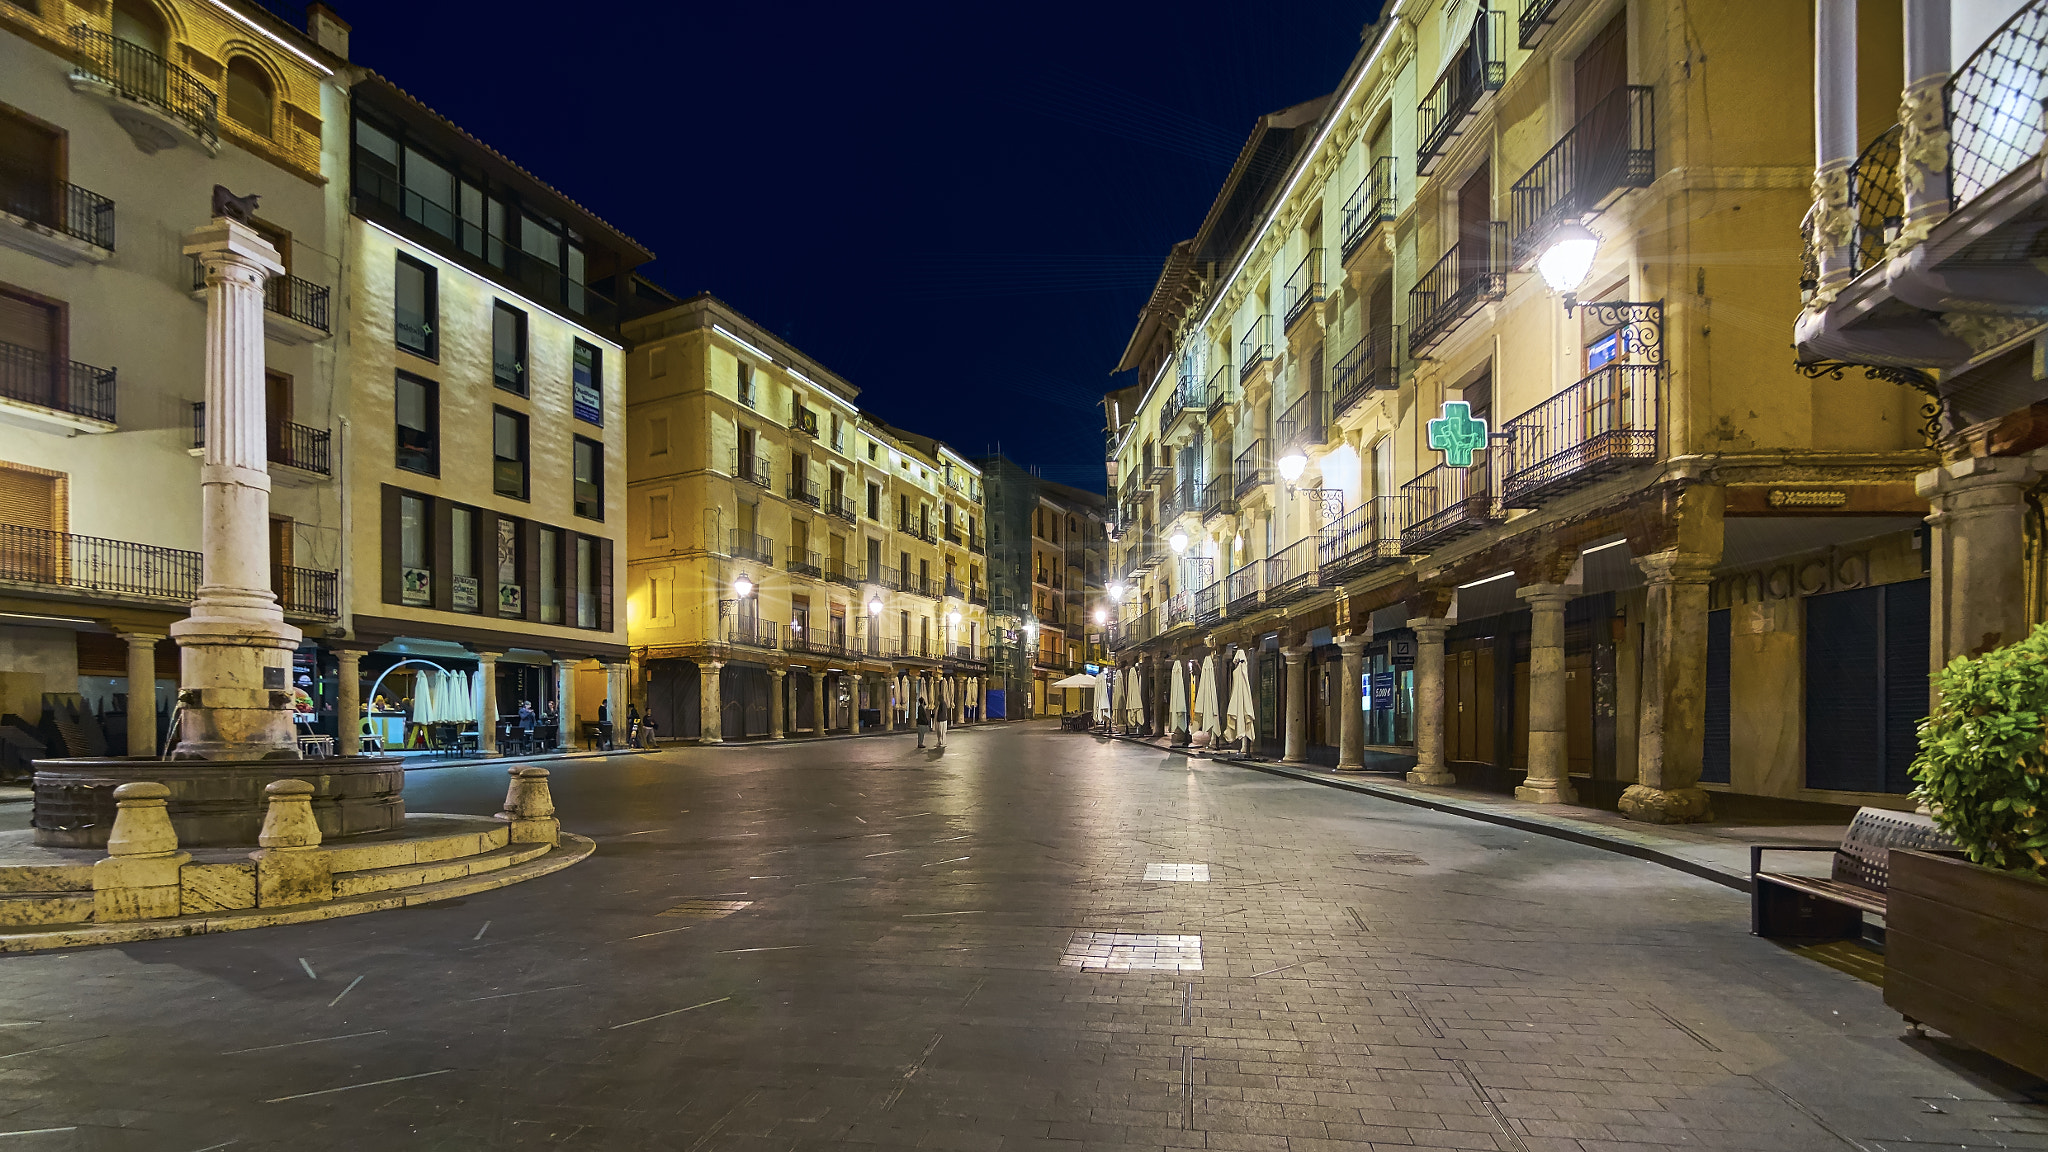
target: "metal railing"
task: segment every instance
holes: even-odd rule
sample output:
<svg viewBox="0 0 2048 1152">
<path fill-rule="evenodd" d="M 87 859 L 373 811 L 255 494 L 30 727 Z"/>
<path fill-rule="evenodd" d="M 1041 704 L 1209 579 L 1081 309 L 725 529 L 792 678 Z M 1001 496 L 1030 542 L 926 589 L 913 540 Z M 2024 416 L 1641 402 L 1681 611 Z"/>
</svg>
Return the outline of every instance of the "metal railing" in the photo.
<svg viewBox="0 0 2048 1152">
<path fill-rule="evenodd" d="M 1201 414 L 1206 410 L 1208 399 L 1204 386 L 1190 379 L 1183 379 L 1168 395 L 1162 403 L 1159 427 L 1164 430 L 1170 430 L 1182 415 L 1190 412 Z"/>
<path fill-rule="evenodd" d="M 0 523 L 0 579 L 87 592 L 131 596 L 184 603 L 197 597 L 203 564 L 199 552 L 155 546 Z"/>
<path fill-rule="evenodd" d="M 869 572 L 869 581 L 886 590 L 899 592 L 904 590 L 904 577 L 901 571 L 893 567 L 884 566 Z"/>
<path fill-rule="evenodd" d="M 774 552 L 772 538 L 734 528 L 728 531 L 728 554 L 735 558 L 749 559 L 762 563 L 772 563 Z"/>
<path fill-rule="evenodd" d="M 1246 450 L 1235 458 L 1233 471 L 1235 495 L 1240 500 L 1268 479 L 1268 464 L 1265 458 L 1265 447 L 1263 439 L 1253 440 Z"/>
<path fill-rule="evenodd" d="M 1194 592 L 1191 599 L 1190 618 L 1196 625 L 1205 627 L 1219 620 L 1223 615 L 1222 592 L 1222 581 L 1213 581 Z"/>
<path fill-rule="evenodd" d="M 807 408 L 798 407 L 793 410 L 789 426 L 791 430 L 815 439 L 820 432 L 816 414 Z"/>
<path fill-rule="evenodd" d="M 817 578 L 822 577 L 822 561 L 819 553 L 791 545 L 786 548 L 785 570 L 797 574 Z"/>
<path fill-rule="evenodd" d="M 728 625 L 726 636 L 726 644 L 774 651 L 778 646 L 781 625 L 777 622 L 763 618 L 751 617 L 734 617 Z"/>
<path fill-rule="evenodd" d="M 1654 91 L 1650 86 L 1632 85 L 1617 88 L 1593 104 L 1549 151 L 1515 182 L 1510 191 L 1511 258 L 1518 269 L 1534 259 L 1548 235 L 1560 224 L 1603 209 L 1614 196 L 1625 189 L 1647 187 L 1654 179 Z"/>
<path fill-rule="evenodd" d="M 1289 545 L 1264 561 L 1265 606 L 1273 606 L 1299 600 L 1319 590 L 1320 573 L 1319 558 L 1320 536 L 1306 536 Z"/>
<path fill-rule="evenodd" d="M 967 536 L 967 546 L 970 551 L 977 554 L 984 554 L 986 550 L 986 543 L 985 536 L 976 532 L 970 532 Z"/>
<path fill-rule="evenodd" d="M 1235 512 L 1236 502 L 1231 480 L 1224 478 L 1216 478 L 1209 481 L 1205 487 L 1203 501 L 1203 514 L 1205 519 Z"/>
<path fill-rule="evenodd" d="M 1212 417 L 1233 401 L 1231 370 L 1232 366 L 1226 360 L 1213 371 L 1203 389 L 1203 406 Z"/>
<path fill-rule="evenodd" d="M 951 646 L 946 656 L 947 660 L 958 663 L 977 664 L 987 664 L 988 655 L 986 647 L 967 644 L 956 644 Z"/>
<path fill-rule="evenodd" d="M 295 276 L 279 275 L 266 280 L 263 292 L 265 310 L 318 330 L 331 333 L 329 314 L 330 291 L 328 287 L 311 283 Z M 201 259 L 194 255 L 191 259 L 194 290 L 205 289 L 205 269 Z"/>
<path fill-rule="evenodd" d="M 1261 590 L 1259 578 L 1265 562 L 1255 560 L 1229 573 L 1225 580 L 1224 599 L 1229 612 L 1237 616 L 1259 604 Z"/>
<path fill-rule="evenodd" d="M 1954 73 L 1944 87 L 1944 107 L 1949 139 L 1952 204 L 1958 209 L 2042 153 L 2048 134 L 2043 101 L 2048 95 L 2048 0 L 2033 0 L 2014 15 Z"/>
<path fill-rule="evenodd" d="M 1297 398 L 1276 421 L 1276 436 L 1282 455 L 1294 449 L 1321 446 L 1327 437 L 1329 413 L 1328 393 L 1319 388 L 1308 391 Z"/>
<path fill-rule="evenodd" d="M 266 429 L 266 458 L 268 462 L 287 466 L 322 475 L 332 475 L 330 430 L 286 422 L 274 429 Z M 205 405 L 204 401 L 192 403 L 193 448 L 205 448 Z"/>
<path fill-rule="evenodd" d="M 943 583 L 942 597 L 964 598 L 964 588 L 956 581 L 948 577 Z"/>
<path fill-rule="evenodd" d="M 988 590 L 982 585 L 974 585 L 970 587 L 967 599 L 970 603 L 987 608 L 989 602 Z"/>
<path fill-rule="evenodd" d="M 1421 359 L 1482 304 L 1504 298 L 1508 260 L 1507 223 L 1502 221 L 1488 221 L 1483 248 L 1463 241 L 1455 245 L 1411 288 L 1408 312 L 1410 358 Z"/>
<path fill-rule="evenodd" d="M 1439 545 L 1495 523 L 1488 454 L 1475 457 L 1472 466 L 1461 469 L 1439 464 L 1402 486 L 1404 521 L 1401 536 L 1401 550 L 1408 555 L 1424 554 Z"/>
<path fill-rule="evenodd" d="M 1320 539 L 1318 555 L 1324 583 L 1331 584 L 1358 573 L 1401 561 L 1400 537 L 1402 524 L 1403 499 L 1393 494 L 1370 498 L 1325 528 Z"/>
<path fill-rule="evenodd" d="M 333 619 L 338 618 L 338 575 L 333 572 L 284 566 L 279 572 L 281 586 L 272 589 L 279 597 L 283 611 L 288 614 Z"/>
<path fill-rule="evenodd" d="M 1560 10 L 1569 0 L 1524 0 L 1518 21 L 1519 29 L 1519 43 L 1522 48 L 1532 49 L 1537 46 L 1555 23 Z"/>
<path fill-rule="evenodd" d="M 1396 355 L 1400 333 L 1399 325 L 1387 325 L 1372 329 L 1337 360 L 1332 376 L 1331 417 L 1340 416 L 1354 406 L 1368 393 L 1376 390 L 1397 391 L 1399 383 Z"/>
<path fill-rule="evenodd" d="M 1483 8 L 1477 14 L 1468 36 L 1418 108 L 1417 175 L 1428 175 L 1469 118 L 1473 115 L 1484 92 L 1499 89 L 1505 81 L 1505 28 L 1503 11 Z"/>
<path fill-rule="evenodd" d="M 1300 264 L 1283 284 L 1283 296 L 1285 307 L 1284 327 L 1289 328 L 1314 305 L 1327 299 L 1328 285 L 1325 276 L 1325 249 L 1318 247 L 1307 250 Z"/>
<path fill-rule="evenodd" d="M 819 494 L 811 488 L 808 476 L 802 473 L 791 472 L 788 477 L 786 492 L 789 499 L 801 502 L 813 508 L 820 508 L 821 502 Z"/>
<path fill-rule="evenodd" d="M 735 451 L 734 475 L 738 478 L 762 488 L 772 490 L 772 472 L 765 457 L 756 452 L 751 454 Z"/>
<path fill-rule="evenodd" d="M 1343 206 L 1341 220 L 1341 258 L 1347 260 L 1379 225 L 1394 220 L 1397 210 L 1397 169 L 1394 157 L 1389 155 L 1372 160 L 1360 183 Z"/>
<path fill-rule="evenodd" d="M 115 214 L 112 200 L 70 183 L 49 183 L 46 174 L 31 171 L 8 158 L 0 157 L 0 169 L 8 178 L 0 183 L 0 209 L 34 223 L 109 251 L 115 248 Z"/>
<path fill-rule="evenodd" d="M 1530 509 L 1616 470 L 1658 459 L 1658 385 L 1661 369 L 1656 365 L 1611 364 L 1592 373 L 1546 401 L 1505 423 L 1502 430 L 1510 439 L 1501 486 L 1504 506 Z"/>
<path fill-rule="evenodd" d="M 116 370 L 58 359 L 40 351 L 0 341 L 0 397 L 110 423 L 115 422 Z"/>
<path fill-rule="evenodd" d="M 1270 314 L 1262 314 L 1254 320 L 1239 342 L 1239 381 L 1246 378 L 1261 364 L 1271 359 L 1274 351 L 1272 340 L 1272 318 Z"/>
<path fill-rule="evenodd" d="M 71 28 L 77 66 L 74 74 L 85 80 L 105 85 L 122 96 L 153 106 L 185 123 L 203 141 L 217 146 L 219 135 L 216 93 L 194 74 L 142 46 L 115 37 L 112 33 L 78 24 Z"/>
<path fill-rule="evenodd" d="M 855 563 L 841 559 L 827 559 L 824 568 L 825 579 L 850 587 L 856 587 L 861 583 L 859 568 Z"/>
<path fill-rule="evenodd" d="M 827 497 L 826 512 L 850 524 L 858 522 L 858 506 L 854 498 L 842 494 Z"/>
<path fill-rule="evenodd" d="M 1900 175 L 1902 126 L 1894 125 L 1874 139 L 1859 155 L 1849 170 L 1849 202 L 1855 221 L 1849 252 L 1851 276 L 1885 263 L 1888 243 L 1902 223 L 1904 204 Z"/>
</svg>

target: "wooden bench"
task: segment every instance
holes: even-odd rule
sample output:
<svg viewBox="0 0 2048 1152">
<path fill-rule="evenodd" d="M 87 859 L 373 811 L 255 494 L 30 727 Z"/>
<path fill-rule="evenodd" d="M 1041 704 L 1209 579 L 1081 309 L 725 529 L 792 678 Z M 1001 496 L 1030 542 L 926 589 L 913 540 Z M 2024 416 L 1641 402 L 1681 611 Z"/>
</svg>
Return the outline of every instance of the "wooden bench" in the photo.
<svg viewBox="0 0 2048 1152">
<path fill-rule="evenodd" d="M 1867 807 L 1857 812 L 1840 845 L 1751 845 L 1752 934 L 1772 938 L 1825 939 L 1856 938 L 1863 933 L 1863 913 L 1882 915 L 1886 912 L 1890 852 L 1895 849 L 1944 851 L 1956 846 L 1926 815 Z M 1831 876 L 1826 878 L 1763 871 L 1762 858 L 1766 851 L 1832 852 Z"/>
</svg>

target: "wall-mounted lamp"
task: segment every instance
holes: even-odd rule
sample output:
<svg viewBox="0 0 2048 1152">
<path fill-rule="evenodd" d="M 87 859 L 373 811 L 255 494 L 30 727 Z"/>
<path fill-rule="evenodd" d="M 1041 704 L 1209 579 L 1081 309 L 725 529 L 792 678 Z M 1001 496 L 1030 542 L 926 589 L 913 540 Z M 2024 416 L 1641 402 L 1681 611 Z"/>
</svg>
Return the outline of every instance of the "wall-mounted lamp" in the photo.
<svg viewBox="0 0 2048 1152">
<path fill-rule="evenodd" d="M 1169 546 L 1176 555 L 1184 553 L 1188 544 L 1188 538 L 1184 530 L 1176 528 L 1169 540 Z"/>
<path fill-rule="evenodd" d="M 751 597 L 756 589 L 752 580 L 746 574 L 741 574 L 734 581 L 733 588 L 737 597 L 744 599 Z"/>
<path fill-rule="evenodd" d="M 1538 269 L 1546 282 L 1552 289 L 1563 294 L 1566 314 L 1571 316 L 1577 304 L 1577 294 L 1590 274 L 1600 243 L 1599 237 L 1584 225 L 1574 220 L 1565 222 L 1552 232 L 1537 262 Z"/>
</svg>

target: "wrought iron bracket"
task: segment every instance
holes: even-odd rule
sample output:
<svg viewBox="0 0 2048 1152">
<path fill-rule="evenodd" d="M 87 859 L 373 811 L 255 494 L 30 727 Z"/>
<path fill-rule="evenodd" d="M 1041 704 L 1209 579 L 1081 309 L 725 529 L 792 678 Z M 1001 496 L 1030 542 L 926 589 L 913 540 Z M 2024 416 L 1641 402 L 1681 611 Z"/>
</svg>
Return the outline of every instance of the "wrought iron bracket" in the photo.
<svg viewBox="0 0 2048 1152">
<path fill-rule="evenodd" d="M 1301 488 L 1294 490 L 1295 494 L 1316 501 L 1320 506 L 1323 519 L 1326 524 L 1342 518 L 1345 513 L 1345 499 L 1341 489 L 1327 488 Z"/>
<path fill-rule="evenodd" d="M 1664 362 L 1664 300 L 1644 302 L 1622 301 L 1579 301 L 1576 306 L 1589 314 L 1596 325 L 1615 328 L 1621 332 L 1628 348 L 1640 358 L 1640 362 L 1661 367 Z M 1567 316 L 1572 313 L 1568 305 Z"/>
<path fill-rule="evenodd" d="M 1858 364 L 1837 360 L 1821 360 L 1810 362 L 1795 362 L 1794 368 L 1809 379 L 1819 379 L 1824 376 L 1833 380 L 1842 380 L 1845 370 L 1862 369 L 1865 378 L 1901 385 L 1922 393 L 1938 402 L 1941 398 L 1933 378 L 1921 370 L 1903 367 Z"/>
</svg>

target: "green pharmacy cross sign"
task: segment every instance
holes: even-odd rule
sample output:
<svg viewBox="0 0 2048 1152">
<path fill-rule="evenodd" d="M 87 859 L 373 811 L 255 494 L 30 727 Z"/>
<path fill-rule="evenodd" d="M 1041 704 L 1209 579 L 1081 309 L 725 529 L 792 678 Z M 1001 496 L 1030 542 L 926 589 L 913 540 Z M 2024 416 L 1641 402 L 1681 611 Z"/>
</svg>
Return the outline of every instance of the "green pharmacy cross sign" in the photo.
<svg viewBox="0 0 2048 1152">
<path fill-rule="evenodd" d="M 1462 401 L 1446 401 L 1442 407 L 1443 417 L 1427 421 L 1429 447 L 1444 452 L 1446 465 L 1455 468 L 1470 468 L 1473 462 L 1473 453 L 1485 447 L 1488 440 L 1488 427 L 1486 421 L 1471 417 L 1469 403 Z"/>
</svg>

